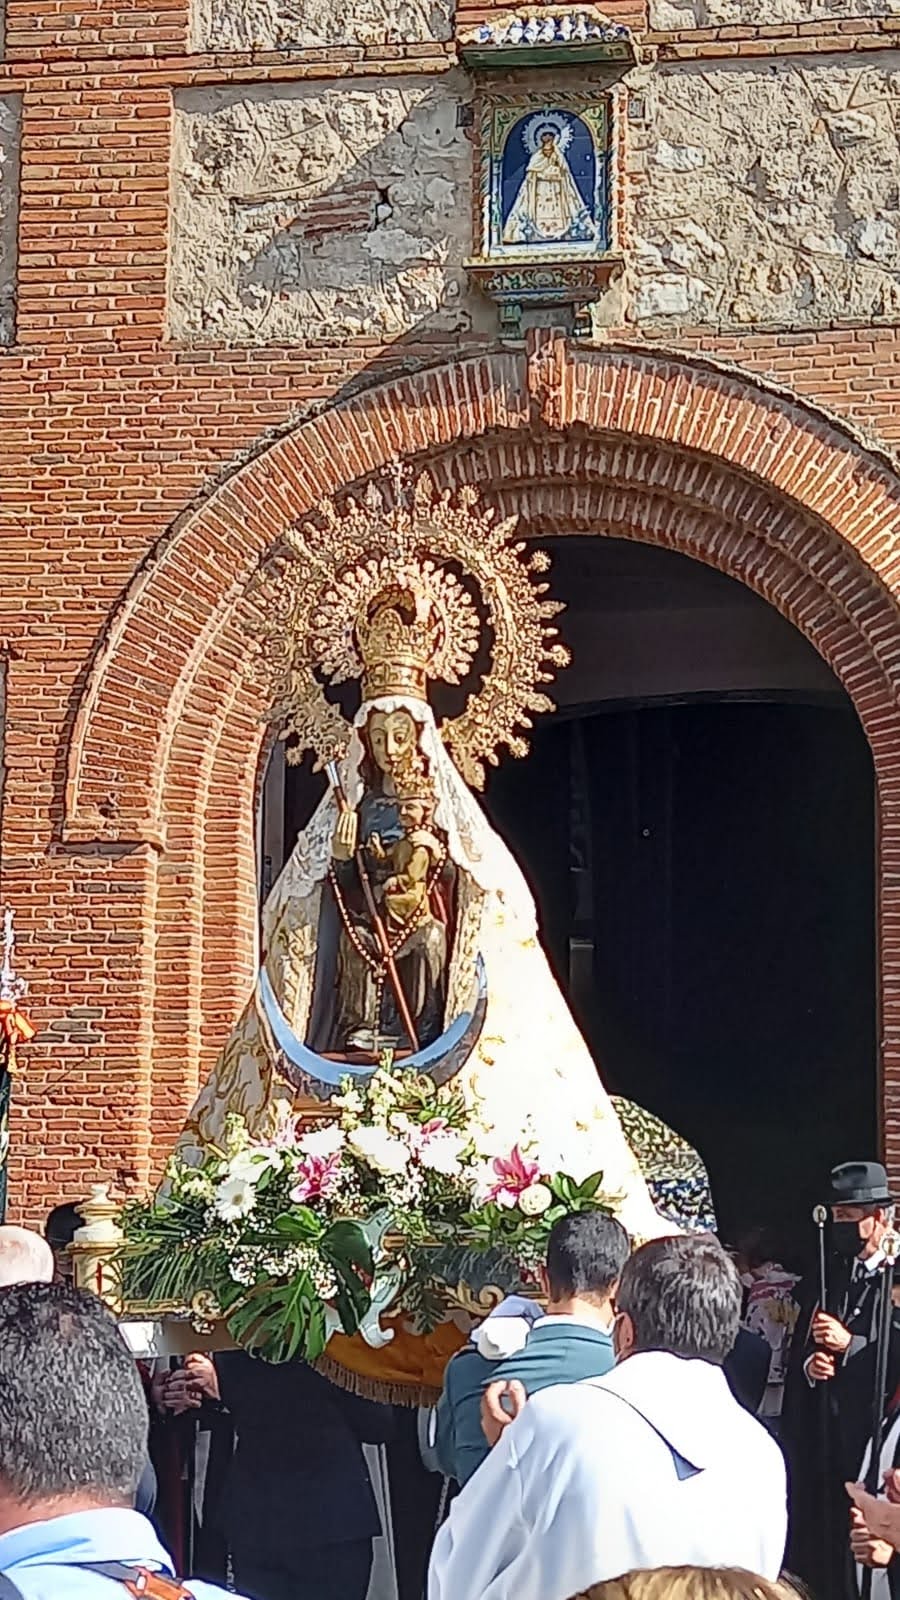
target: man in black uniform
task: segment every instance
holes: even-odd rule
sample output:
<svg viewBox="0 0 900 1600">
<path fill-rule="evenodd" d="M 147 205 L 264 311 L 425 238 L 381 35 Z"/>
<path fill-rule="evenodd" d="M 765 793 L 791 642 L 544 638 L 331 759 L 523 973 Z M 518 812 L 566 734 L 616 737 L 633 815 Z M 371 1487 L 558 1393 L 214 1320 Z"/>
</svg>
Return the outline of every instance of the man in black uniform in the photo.
<svg viewBox="0 0 900 1600">
<path fill-rule="evenodd" d="M 785 1391 L 784 1440 L 790 1467 L 791 1536 L 789 1565 L 812 1586 L 818 1600 L 841 1600 L 856 1593 L 848 1560 L 848 1512 L 844 1481 L 856 1479 L 872 1422 L 874 1362 L 883 1257 L 880 1245 L 891 1224 L 893 1203 L 884 1166 L 870 1162 L 848 1162 L 832 1170 L 827 1201 L 831 1215 L 827 1307 L 819 1303 L 818 1275 L 805 1279 L 797 1291 L 800 1308 Z M 900 1341 L 900 1332 L 894 1331 L 893 1343 Z"/>
</svg>

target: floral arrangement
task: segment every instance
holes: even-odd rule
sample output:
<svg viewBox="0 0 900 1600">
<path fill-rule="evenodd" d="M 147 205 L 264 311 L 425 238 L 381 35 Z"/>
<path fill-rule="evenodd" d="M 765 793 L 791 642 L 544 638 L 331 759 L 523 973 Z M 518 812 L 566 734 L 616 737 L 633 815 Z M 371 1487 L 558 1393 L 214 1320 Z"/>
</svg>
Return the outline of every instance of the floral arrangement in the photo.
<svg viewBox="0 0 900 1600">
<path fill-rule="evenodd" d="M 385 1310 L 406 1315 L 418 1332 L 434 1327 L 454 1306 L 477 1299 L 487 1285 L 508 1292 L 534 1287 L 551 1226 L 568 1211 L 611 1208 L 598 1173 L 580 1183 L 563 1173 L 546 1173 L 531 1141 L 518 1144 L 502 1157 L 490 1153 L 490 1138 L 457 1092 L 394 1066 L 387 1056 L 363 1089 L 347 1081 L 320 1116 L 303 1120 L 285 1116 L 271 1140 L 253 1141 L 240 1118 L 230 1118 L 222 1147 L 210 1148 L 199 1167 L 172 1158 L 162 1194 L 151 1201 L 130 1203 L 123 1211 L 122 1298 L 186 1313 L 201 1327 L 223 1318 L 236 1343 L 270 1360 L 317 1359 L 334 1331 L 355 1334 Z"/>
</svg>

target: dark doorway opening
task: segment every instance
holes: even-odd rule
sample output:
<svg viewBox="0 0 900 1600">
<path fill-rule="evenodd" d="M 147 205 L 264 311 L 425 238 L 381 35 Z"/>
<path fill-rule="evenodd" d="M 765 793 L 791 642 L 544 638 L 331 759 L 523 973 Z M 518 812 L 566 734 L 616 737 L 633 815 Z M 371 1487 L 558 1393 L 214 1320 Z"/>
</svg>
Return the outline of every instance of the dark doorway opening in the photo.
<svg viewBox="0 0 900 1600">
<path fill-rule="evenodd" d="M 760 1221 L 800 1238 L 809 1232 L 809 1210 L 833 1161 L 876 1149 L 877 1118 L 874 917 L 874 795 L 870 752 L 854 714 L 844 706 L 714 703 L 620 708 L 540 727 L 529 759 L 502 766 L 492 778 L 486 805 L 494 823 L 516 852 L 537 895 L 546 947 L 608 1088 L 652 1109 L 696 1145 L 708 1165 L 723 1233 Z"/>
</svg>

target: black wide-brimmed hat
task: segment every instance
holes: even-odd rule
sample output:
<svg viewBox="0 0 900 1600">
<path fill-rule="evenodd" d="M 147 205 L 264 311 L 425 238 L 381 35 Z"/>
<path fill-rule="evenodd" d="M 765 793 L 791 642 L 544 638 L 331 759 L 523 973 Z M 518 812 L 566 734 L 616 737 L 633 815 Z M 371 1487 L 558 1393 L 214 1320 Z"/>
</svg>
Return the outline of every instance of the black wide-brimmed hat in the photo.
<svg viewBox="0 0 900 1600">
<path fill-rule="evenodd" d="M 894 1203 L 896 1198 L 890 1191 L 885 1166 L 875 1162 L 846 1162 L 835 1167 L 830 1174 L 830 1190 L 826 1202 L 829 1206 L 842 1205 L 886 1205 Z"/>
</svg>

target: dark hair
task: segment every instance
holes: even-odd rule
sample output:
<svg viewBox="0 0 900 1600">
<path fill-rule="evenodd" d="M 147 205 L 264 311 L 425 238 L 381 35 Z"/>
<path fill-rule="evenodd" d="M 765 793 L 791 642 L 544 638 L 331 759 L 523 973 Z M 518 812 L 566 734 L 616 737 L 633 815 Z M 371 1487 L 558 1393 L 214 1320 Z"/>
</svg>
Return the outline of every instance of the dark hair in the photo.
<svg viewBox="0 0 900 1600">
<path fill-rule="evenodd" d="M 634 1326 L 635 1351 L 663 1351 L 687 1358 L 698 1358 L 721 1365 L 734 1346 L 738 1332 L 742 1303 L 742 1290 L 736 1268 L 720 1244 L 711 1235 L 685 1236 L 656 1239 L 638 1249 L 624 1267 L 616 1297 L 618 1310 L 628 1314 Z"/>
<path fill-rule="evenodd" d="M 96 1296 L 66 1284 L 30 1284 L 0 1289 L 0 1488 L 25 1506 L 74 1497 L 92 1499 L 99 1505 L 131 1505 L 145 1461 L 148 1419 L 146 1401 L 134 1361 L 110 1312 Z"/>
<path fill-rule="evenodd" d="M 44 1227 L 44 1237 L 54 1251 L 60 1251 L 66 1249 L 71 1245 L 76 1231 L 83 1226 L 83 1219 L 77 1206 L 72 1203 L 64 1203 L 53 1208 L 47 1216 Z"/>
<path fill-rule="evenodd" d="M 546 1267 L 551 1297 L 555 1300 L 581 1295 L 607 1296 L 619 1278 L 630 1251 L 630 1239 L 624 1227 L 614 1218 L 598 1210 L 567 1215 L 555 1223 L 550 1233 L 547 1246 Z"/>
<path fill-rule="evenodd" d="M 776 1241 L 774 1230 L 766 1224 L 758 1224 L 738 1233 L 734 1242 L 736 1251 L 745 1259 L 751 1269 L 773 1262 L 780 1263 L 781 1255 L 780 1247 Z"/>
</svg>

